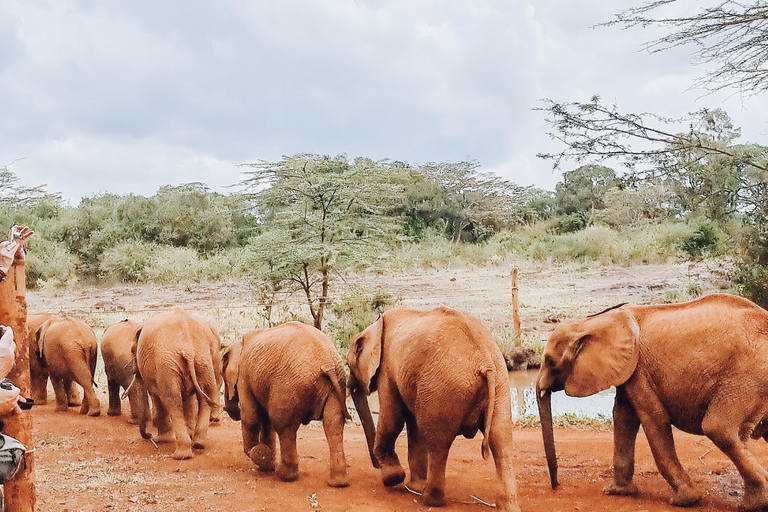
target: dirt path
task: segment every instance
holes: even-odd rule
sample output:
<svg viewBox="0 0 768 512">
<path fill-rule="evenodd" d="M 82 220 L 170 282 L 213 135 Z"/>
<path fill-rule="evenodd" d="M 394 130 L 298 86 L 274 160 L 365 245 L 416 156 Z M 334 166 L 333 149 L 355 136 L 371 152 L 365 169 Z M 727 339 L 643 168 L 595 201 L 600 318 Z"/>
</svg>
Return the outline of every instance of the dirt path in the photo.
<svg viewBox="0 0 768 512">
<path fill-rule="evenodd" d="M 67 413 L 55 413 L 51 404 L 35 408 L 38 504 L 41 511 L 299 511 L 405 511 L 422 512 L 429 510 L 401 486 L 389 490 L 382 486 L 377 471 L 371 467 L 361 427 L 349 424 L 344 435 L 351 485 L 341 490 L 327 487 L 328 451 L 320 424 L 312 424 L 299 430 L 300 478 L 294 483 L 282 483 L 272 474 L 259 473 L 251 461 L 243 454 L 239 425 L 227 418 L 209 431 L 209 446 L 190 461 L 175 461 L 168 456 L 172 447 L 163 444 L 157 450 L 152 443 L 141 439 L 136 429 L 122 417 L 80 417 L 73 408 Z M 635 479 L 641 494 L 636 497 L 609 497 L 600 492 L 611 474 L 612 434 L 605 430 L 556 430 L 561 470 L 561 486 L 556 492 L 550 489 L 539 431 L 527 428 L 515 432 L 516 461 L 522 509 L 526 512 L 541 511 L 650 512 L 676 510 L 667 504 L 671 491 L 654 466 L 645 438 L 639 438 Z M 731 463 L 705 439 L 676 432 L 677 446 L 684 466 L 708 494 L 696 510 L 736 512 L 741 482 Z M 442 510 L 473 512 L 488 510 L 484 505 L 456 503 L 473 501 L 472 495 L 493 503 L 496 486 L 493 464 L 480 458 L 480 436 L 470 441 L 459 437 L 453 445 L 447 471 L 447 497 L 452 501 Z M 763 442 L 751 445 L 763 462 L 768 458 L 768 446 Z M 407 459 L 403 435 L 397 447 L 402 461 Z M 313 508 L 310 499 L 314 495 L 319 506 Z"/>
</svg>

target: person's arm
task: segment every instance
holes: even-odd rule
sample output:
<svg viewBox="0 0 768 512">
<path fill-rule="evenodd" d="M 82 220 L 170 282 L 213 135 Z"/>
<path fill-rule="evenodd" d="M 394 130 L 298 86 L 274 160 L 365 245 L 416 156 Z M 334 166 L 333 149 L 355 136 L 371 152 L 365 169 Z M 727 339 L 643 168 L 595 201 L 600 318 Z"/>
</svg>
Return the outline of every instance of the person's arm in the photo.
<svg viewBox="0 0 768 512">
<path fill-rule="evenodd" d="M 17 256 L 21 256 L 24 244 L 31 236 L 34 232 L 29 227 L 23 226 L 17 226 L 18 237 L 14 237 L 13 240 L 0 242 L 0 281 L 4 280 L 14 261 Z"/>
</svg>

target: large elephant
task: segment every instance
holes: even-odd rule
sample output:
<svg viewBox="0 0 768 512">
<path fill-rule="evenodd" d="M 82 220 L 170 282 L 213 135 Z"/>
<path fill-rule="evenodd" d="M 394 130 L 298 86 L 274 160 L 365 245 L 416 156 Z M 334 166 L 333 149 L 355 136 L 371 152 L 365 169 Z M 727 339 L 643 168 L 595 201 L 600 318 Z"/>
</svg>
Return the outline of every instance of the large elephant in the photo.
<svg viewBox="0 0 768 512">
<path fill-rule="evenodd" d="M 28 316 L 30 347 L 30 368 L 33 399 L 38 403 L 47 403 L 47 379 L 51 378 L 57 402 L 57 410 L 66 412 L 68 405 L 81 405 L 80 413 L 95 416 L 100 415 L 100 402 L 94 390 L 94 378 L 98 349 L 98 342 L 92 329 L 85 323 L 74 318 L 43 314 Z M 84 397 L 81 402 L 75 387 L 75 383 L 82 387 Z"/>
<path fill-rule="evenodd" d="M 372 461 L 380 466 L 384 485 L 391 486 L 403 482 L 405 474 L 395 452 L 395 440 L 407 424 L 410 489 L 423 492 L 424 503 L 431 506 L 444 506 L 445 469 L 450 446 L 459 434 L 472 439 L 479 429 L 483 431 L 482 454 L 485 459 L 491 449 L 501 489 L 496 506 L 501 511 L 519 511 L 516 501 L 517 487 L 512 465 L 512 427 L 510 397 L 505 361 L 491 333 L 475 318 L 447 308 L 439 308 L 426 312 L 407 309 L 391 309 L 351 341 L 348 353 L 351 392 L 365 432 Z M 378 388 L 380 408 L 378 428 L 374 427 L 366 396 Z"/>
<path fill-rule="evenodd" d="M 125 319 L 108 327 L 103 334 L 101 344 L 101 351 L 106 373 L 109 397 L 109 408 L 107 414 L 111 416 L 121 415 L 121 400 L 120 389 L 124 389 L 128 396 L 131 412 L 131 421 L 137 424 L 148 421 L 148 416 L 146 393 L 142 382 L 134 382 L 136 370 L 132 348 L 135 342 L 136 334 L 143 323 Z"/>
<path fill-rule="evenodd" d="M 537 393 L 552 487 L 557 487 L 557 466 L 551 418 L 551 391 L 564 390 L 569 396 L 583 397 L 616 385 L 614 411 L 614 481 L 603 490 L 609 494 L 629 495 L 638 492 L 633 482 L 635 442 L 639 427 L 643 428 L 659 471 L 673 489 L 672 505 L 685 506 L 698 502 L 703 497 L 681 465 L 675 451 L 671 426 L 689 433 L 707 436 L 734 462 L 745 483 L 744 510 L 757 510 L 768 506 L 768 473 L 748 451 L 745 442 L 747 438 L 768 438 L 768 313 L 748 300 L 731 295 L 715 294 L 684 303 L 671 305 L 621 305 L 583 319 L 559 325 L 548 339 L 537 383 Z"/>
<path fill-rule="evenodd" d="M 221 345 L 218 336 L 209 323 L 180 309 L 157 314 L 145 322 L 136 332 L 136 343 L 133 349 L 136 358 L 137 382 L 143 384 L 152 400 L 155 409 L 154 421 L 158 431 L 157 442 L 175 442 L 174 459 L 187 459 L 192 457 L 192 447 L 203 448 L 210 420 L 211 409 L 220 405 L 220 391 L 217 383 L 216 368 L 220 368 L 220 354 L 215 348 Z M 140 427 L 142 437 L 149 437 L 147 421 L 142 421 Z"/>
<path fill-rule="evenodd" d="M 242 433 L 245 452 L 261 470 L 270 471 L 275 470 L 275 432 L 279 438 L 281 460 L 275 472 L 283 481 L 293 481 L 298 477 L 297 432 L 299 425 L 322 419 L 327 441 L 330 449 L 330 487 L 347 487 L 346 464 L 343 446 L 344 421 L 350 417 L 345 405 L 346 389 L 346 377 L 343 362 L 331 339 L 316 328 L 297 322 L 290 322 L 273 328 L 253 331 L 227 349 L 222 359 L 224 373 L 226 410 L 233 419 L 242 421 Z"/>
</svg>

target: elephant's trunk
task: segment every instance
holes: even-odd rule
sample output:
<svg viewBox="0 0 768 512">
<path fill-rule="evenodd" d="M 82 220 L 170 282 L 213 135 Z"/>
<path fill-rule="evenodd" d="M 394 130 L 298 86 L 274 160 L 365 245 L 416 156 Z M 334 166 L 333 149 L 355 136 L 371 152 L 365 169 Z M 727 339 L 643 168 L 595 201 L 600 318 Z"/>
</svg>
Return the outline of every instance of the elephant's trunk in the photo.
<svg viewBox="0 0 768 512">
<path fill-rule="evenodd" d="M 537 386 L 536 390 L 538 406 L 544 445 L 549 471 L 551 486 L 554 490 L 559 485 L 557 477 L 557 458 L 554 439 L 553 427 L 551 409 L 551 390 L 547 389 L 541 389 Z"/>
<path fill-rule="evenodd" d="M 359 385 L 351 384 L 351 394 L 363 428 L 367 443 L 372 464 L 376 468 L 380 467 L 378 460 L 374 454 L 375 426 L 372 417 L 367 398 Z"/>
<path fill-rule="evenodd" d="M 148 394 L 142 380 L 138 377 L 133 384 L 134 387 L 133 392 L 136 398 L 135 401 L 139 403 L 139 427 L 142 438 L 147 439 L 151 439 L 151 433 L 147 430 L 152 416 L 150 407 Z"/>
<path fill-rule="evenodd" d="M 226 396 L 225 399 L 225 408 L 227 413 L 233 421 L 241 421 L 241 413 L 239 405 L 239 398 L 238 393 L 236 387 L 232 397 Z"/>
</svg>

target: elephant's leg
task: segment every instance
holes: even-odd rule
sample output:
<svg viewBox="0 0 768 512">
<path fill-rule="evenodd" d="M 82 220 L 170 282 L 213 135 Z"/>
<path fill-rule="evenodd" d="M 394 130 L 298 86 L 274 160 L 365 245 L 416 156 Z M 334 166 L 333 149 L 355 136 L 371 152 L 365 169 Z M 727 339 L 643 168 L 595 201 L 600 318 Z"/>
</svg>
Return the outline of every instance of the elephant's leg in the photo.
<svg viewBox="0 0 768 512">
<path fill-rule="evenodd" d="M 117 416 L 121 415 L 120 387 L 119 383 L 113 380 L 108 380 L 107 384 L 108 388 L 109 406 L 107 414 L 110 416 Z"/>
<path fill-rule="evenodd" d="M 82 399 L 78 387 L 75 382 L 70 380 L 71 381 L 67 381 L 66 387 L 66 391 L 68 399 L 68 405 L 71 407 L 82 406 Z"/>
<path fill-rule="evenodd" d="M 131 411 L 131 419 L 129 422 L 133 424 L 140 424 L 143 406 L 141 394 L 143 390 L 134 382 L 134 387 L 129 390 L 128 394 L 128 398 Z"/>
<path fill-rule="evenodd" d="M 57 405 L 56 410 L 60 412 L 64 412 L 68 410 L 67 401 L 67 397 L 64 380 L 60 378 L 54 377 L 52 375 L 51 380 L 54 390 Z"/>
<path fill-rule="evenodd" d="M 700 501 L 703 495 L 696 487 L 682 466 L 677 456 L 670 422 L 666 413 L 660 403 L 653 403 L 649 409 L 636 407 L 636 411 L 642 425 L 657 466 L 661 474 L 673 489 L 674 493 L 670 504 L 677 506 L 690 506 Z"/>
<path fill-rule="evenodd" d="M 281 460 L 276 469 L 276 473 L 281 480 L 286 481 L 295 481 L 298 477 L 298 464 L 299 460 L 297 452 L 296 437 L 299 424 L 285 426 L 277 432 L 280 444 L 280 456 Z"/>
<path fill-rule="evenodd" d="M 639 491 L 633 482 L 635 447 L 636 439 L 640 425 L 640 421 L 634 408 L 628 398 L 624 389 L 620 386 L 616 392 L 616 397 L 613 411 L 614 429 L 614 481 L 603 489 L 605 493 L 611 495 L 634 495 Z"/>
<path fill-rule="evenodd" d="M 391 382 L 384 380 L 379 385 L 380 412 L 376 432 L 374 446 L 374 454 L 380 464 L 382 481 L 385 486 L 393 486 L 402 483 L 406 476 L 395 450 L 395 443 L 405 424 L 404 413 L 405 407 L 399 394 Z"/>
<path fill-rule="evenodd" d="M 408 452 L 408 460 L 410 472 L 410 476 L 407 488 L 420 493 L 425 489 L 428 469 L 428 453 L 426 445 L 423 438 L 419 435 L 419 431 L 415 419 L 412 414 L 408 413 L 406 417 Z"/>
<path fill-rule="evenodd" d="M 192 395 L 185 397 L 183 401 L 184 415 L 185 420 L 188 434 L 192 436 L 195 430 L 196 421 L 198 409 L 197 405 L 197 399 L 196 395 L 192 394 Z"/>
<path fill-rule="evenodd" d="M 501 485 L 500 493 L 496 503 L 497 510 L 501 512 L 521 512 L 517 502 L 517 483 L 513 466 L 512 429 L 512 423 L 510 409 L 505 410 L 501 407 L 502 403 L 497 403 L 496 411 L 490 431 L 489 446 L 494 460 L 497 477 Z"/>
<path fill-rule="evenodd" d="M 705 435 L 733 461 L 744 481 L 745 492 L 740 509 L 748 511 L 764 510 L 768 508 L 768 472 L 755 458 L 748 450 L 744 441 L 740 438 L 739 433 L 740 428 L 747 419 L 736 411 L 733 402 L 740 403 L 735 393 L 728 397 L 711 403 L 702 423 L 702 429 Z"/>
<path fill-rule="evenodd" d="M 93 388 L 93 376 L 86 361 L 82 360 L 74 363 L 72 370 L 75 382 L 83 389 L 83 395 L 84 395 L 80 412 L 82 414 L 87 414 L 90 416 L 99 416 L 101 411 L 100 408 L 100 402 Z"/>
<path fill-rule="evenodd" d="M 423 500 L 426 505 L 431 506 L 443 506 L 446 504 L 445 495 L 445 473 L 447 460 L 451 444 L 455 438 L 455 434 L 450 437 L 447 435 L 434 438 L 429 442 L 428 463 L 427 480 L 423 495 Z"/>
<path fill-rule="evenodd" d="M 211 408 L 204 398 L 201 398 L 197 407 L 198 413 L 193 438 L 193 447 L 201 449 L 204 447 L 210 422 L 211 412 Z"/>
<path fill-rule="evenodd" d="M 334 487 L 345 487 L 349 485 L 347 477 L 347 468 L 343 443 L 343 436 L 345 420 L 342 409 L 343 405 L 335 397 L 329 397 L 326 402 L 323 413 L 323 425 L 327 442 L 329 446 L 330 462 L 330 477 L 327 485 Z"/>
<path fill-rule="evenodd" d="M 247 396 L 243 393 L 240 398 L 241 418 L 241 425 L 244 451 L 249 458 L 256 464 L 260 471 L 275 471 L 275 447 L 274 432 L 268 427 L 266 417 L 262 410 L 253 397 Z M 268 428 L 271 432 L 271 444 L 265 441 L 263 431 Z"/>
<path fill-rule="evenodd" d="M 43 405 L 47 403 L 47 391 L 48 373 L 41 370 L 31 372 L 31 396 L 37 405 Z"/>
<path fill-rule="evenodd" d="M 168 411 L 163 402 L 157 395 L 151 394 L 151 396 L 154 408 L 154 423 L 158 433 L 158 435 L 155 441 L 158 443 L 165 443 L 174 442 L 175 438 L 170 424 Z"/>
<path fill-rule="evenodd" d="M 179 393 L 179 397 L 166 397 L 166 400 L 171 399 L 171 403 L 165 403 L 176 443 L 175 449 L 171 457 L 178 460 L 190 459 L 193 455 L 192 450 L 192 441 L 187 428 L 187 424 L 184 415 L 184 407 Z"/>
</svg>

